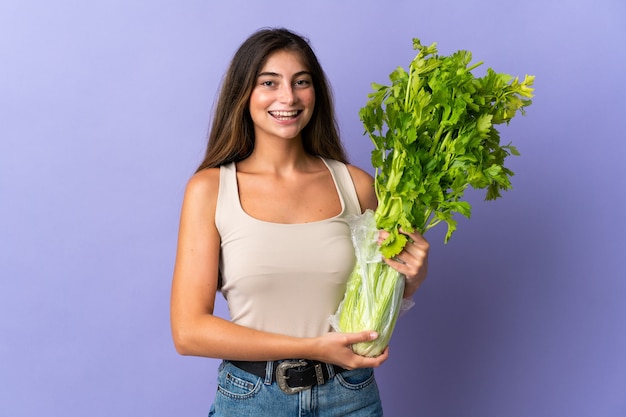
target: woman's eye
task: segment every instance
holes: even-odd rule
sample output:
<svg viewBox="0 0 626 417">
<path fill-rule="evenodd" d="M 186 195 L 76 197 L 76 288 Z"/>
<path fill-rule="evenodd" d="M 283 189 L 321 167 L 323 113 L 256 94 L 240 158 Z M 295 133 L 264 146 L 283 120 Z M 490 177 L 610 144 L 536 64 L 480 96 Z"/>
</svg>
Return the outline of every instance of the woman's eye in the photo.
<svg viewBox="0 0 626 417">
<path fill-rule="evenodd" d="M 261 85 L 268 87 L 272 87 L 274 84 L 274 82 L 272 81 L 266 80 L 268 81 L 265 81 L 261 82 Z"/>
<path fill-rule="evenodd" d="M 310 81 L 308 80 L 302 79 L 304 80 L 297 80 L 295 83 L 296 86 L 305 87 L 310 85 Z"/>
</svg>

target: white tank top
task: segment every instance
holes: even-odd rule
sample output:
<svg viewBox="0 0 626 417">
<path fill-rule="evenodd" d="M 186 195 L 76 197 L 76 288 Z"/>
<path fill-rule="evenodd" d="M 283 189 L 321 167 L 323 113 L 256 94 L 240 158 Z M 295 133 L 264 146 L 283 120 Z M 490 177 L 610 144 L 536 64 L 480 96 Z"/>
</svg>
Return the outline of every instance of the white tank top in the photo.
<svg viewBox="0 0 626 417">
<path fill-rule="evenodd" d="M 235 323 L 259 330 L 300 337 L 315 337 L 330 331 L 329 316 L 334 314 L 344 294 L 346 283 L 355 263 L 355 258 L 349 227 L 346 221 L 347 216 L 361 213 L 356 191 L 346 165 L 337 161 L 322 158 L 331 173 L 341 202 L 342 210 L 338 216 L 320 221 L 298 224 L 284 224 L 262 221 L 249 216 L 241 207 L 238 190 L 235 164 L 231 163 L 221 167 L 215 222 L 221 238 L 220 268 L 223 284 L 221 290 L 228 303 L 231 319 Z"/>
</svg>

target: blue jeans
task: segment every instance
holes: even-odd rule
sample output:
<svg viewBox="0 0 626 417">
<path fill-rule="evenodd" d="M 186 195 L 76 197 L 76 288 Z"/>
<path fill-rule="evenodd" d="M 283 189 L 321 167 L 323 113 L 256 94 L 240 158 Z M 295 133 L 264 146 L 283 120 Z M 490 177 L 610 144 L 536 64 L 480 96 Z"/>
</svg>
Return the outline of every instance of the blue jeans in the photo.
<svg viewBox="0 0 626 417">
<path fill-rule="evenodd" d="M 227 361 L 222 361 L 218 373 L 218 387 L 215 399 L 209 413 L 209 417 L 238 417 L 242 416 L 273 417 L 379 417 L 383 415 L 380 397 L 373 370 L 369 368 L 346 371 L 336 375 L 323 385 L 319 385 L 295 394 L 285 394 L 269 377 L 261 378 L 240 369 Z"/>
</svg>

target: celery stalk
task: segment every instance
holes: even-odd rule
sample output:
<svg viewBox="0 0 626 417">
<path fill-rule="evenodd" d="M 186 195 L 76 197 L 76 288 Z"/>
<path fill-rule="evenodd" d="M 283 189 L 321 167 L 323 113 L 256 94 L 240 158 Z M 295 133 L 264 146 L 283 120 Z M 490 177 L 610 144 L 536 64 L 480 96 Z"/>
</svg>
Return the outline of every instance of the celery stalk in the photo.
<svg viewBox="0 0 626 417">
<path fill-rule="evenodd" d="M 354 217 L 351 221 L 352 237 L 357 261 L 347 283 L 345 295 L 337 314 L 335 327 L 342 332 L 358 332 L 366 330 L 375 330 L 379 336 L 376 340 L 352 345 L 353 350 L 359 355 L 372 357 L 380 355 L 389 343 L 397 319 L 399 315 L 404 287 L 404 277 L 394 269 L 383 262 L 377 242 L 378 230 L 375 222 L 374 213 L 368 209 L 363 215 Z"/>
</svg>

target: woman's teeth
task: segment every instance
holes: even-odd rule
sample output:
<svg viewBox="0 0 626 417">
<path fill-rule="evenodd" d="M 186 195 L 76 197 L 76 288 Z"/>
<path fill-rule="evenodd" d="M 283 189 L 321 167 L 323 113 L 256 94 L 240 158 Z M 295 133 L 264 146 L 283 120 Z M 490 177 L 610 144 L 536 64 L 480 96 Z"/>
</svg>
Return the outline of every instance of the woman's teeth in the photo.
<svg viewBox="0 0 626 417">
<path fill-rule="evenodd" d="M 279 120 L 287 120 L 296 117 L 299 113 L 299 111 L 273 111 L 269 112 L 273 117 Z"/>
</svg>

